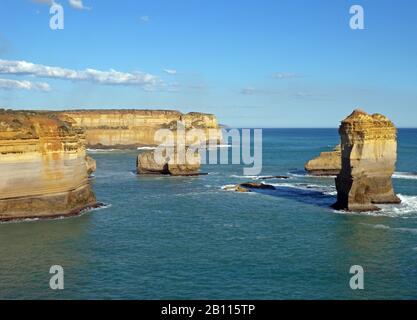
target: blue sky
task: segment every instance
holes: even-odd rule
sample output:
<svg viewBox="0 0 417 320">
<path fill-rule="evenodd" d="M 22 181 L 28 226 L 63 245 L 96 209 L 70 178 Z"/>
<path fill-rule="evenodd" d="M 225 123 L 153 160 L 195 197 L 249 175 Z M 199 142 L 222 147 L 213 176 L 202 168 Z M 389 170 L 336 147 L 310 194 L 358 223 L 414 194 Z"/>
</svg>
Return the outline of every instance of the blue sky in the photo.
<svg viewBox="0 0 417 320">
<path fill-rule="evenodd" d="M 371 113 L 377 112 L 386 114 L 400 127 L 417 127 L 417 0 L 370 0 L 366 1 L 324 0 L 209 0 L 54 0 L 64 7 L 64 30 L 50 30 L 49 25 L 50 15 L 48 0 L 16 0 L 0 2 L 0 106 L 23 109 L 119 108 L 153 108 L 176 109 L 184 112 L 197 111 L 217 114 L 220 122 L 232 126 L 265 127 L 334 127 L 357 106 Z M 349 8 L 354 4 L 362 5 L 365 12 L 365 30 L 352 30 L 349 26 Z"/>
</svg>

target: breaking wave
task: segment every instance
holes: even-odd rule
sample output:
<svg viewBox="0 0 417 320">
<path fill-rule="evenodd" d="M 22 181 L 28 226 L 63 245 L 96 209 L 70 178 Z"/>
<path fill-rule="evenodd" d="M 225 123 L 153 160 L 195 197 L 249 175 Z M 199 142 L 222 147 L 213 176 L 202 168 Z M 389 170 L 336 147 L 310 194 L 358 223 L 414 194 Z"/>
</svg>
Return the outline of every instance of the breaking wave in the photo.
<svg viewBox="0 0 417 320">
<path fill-rule="evenodd" d="M 407 195 L 397 194 L 401 201 L 401 204 L 380 204 L 376 205 L 382 210 L 373 212 L 365 212 L 357 213 L 341 211 L 334 211 L 342 214 L 363 215 L 378 217 L 402 218 L 406 219 L 411 218 L 417 218 L 417 196 L 411 196 Z"/>
<path fill-rule="evenodd" d="M 229 177 L 233 178 L 244 179 L 249 180 L 247 179 L 256 180 L 264 180 L 268 179 L 273 180 L 273 179 L 280 180 L 286 180 L 285 178 L 281 178 L 276 176 L 268 175 L 232 175 Z"/>
<path fill-rule="evenodd" d="M 0 224 L 12 224 L 23 223 L 34 222 L 49 221 L 69 219 L 77 218 L 94 211 L 97 211 L 109 208 L 113 205 L 110 204 L 102 203 L 96 207 L 85 208 L 75 215 L 64 215 L 56 217 L 45 217 L 25 218 L 6 221 L 0 221 Z"/>
<path fill-rule="evenodd" d="M 87 148 L 86 151 L 92 153 L 103 153 L 116 151 L 118 149 L 93 149 Z"/>
<path fill-rule="evenodd" d="M 156 149 L 156 147 L 146 146 L 142 146 L 144 147 L 137 147 L 137 150 L 152 150 Z"/>
<path fill-rule="evenodd" d="M 417 173 L 413 172 L 394 172 L 393 177 L 394 178 L 398 179 L 402 179 L 417 180 Z"/>
<path fill-rule="evenodd" d="M 368 224 L 362 223 L 362 225 L 370 226 L 371 227 L 375 229 L 385 230 L 389 230 L 401 232 L 405 232 L 410 233 L 417 234 L 417 228 L 413 228 L 397 227 L 392 227 L 382 224 Z"/>
</svg>

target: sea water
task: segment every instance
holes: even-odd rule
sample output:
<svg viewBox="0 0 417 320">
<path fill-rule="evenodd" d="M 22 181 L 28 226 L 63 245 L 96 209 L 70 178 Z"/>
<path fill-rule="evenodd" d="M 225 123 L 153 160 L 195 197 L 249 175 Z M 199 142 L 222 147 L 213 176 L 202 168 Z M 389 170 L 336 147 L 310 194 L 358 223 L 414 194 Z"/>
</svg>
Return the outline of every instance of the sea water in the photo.
<svg viewBox="0 0 417 320">
<path fill-rule="evenodd" d="M 241 165 L 204 165 L 202 171 L 210 174 L 196 177 L 141 176 L 135 174 L 136 157 L 141 150 L 90 152 L 97 161 L 97 170 L 91 182 L 98 199 L 108 205 L 104 209 L 88 212 L 78 217 L 50 220 L 40 220 L 0 224 L 0 298 L 5 299 L 309 299 L 417 299 L 417 129 L 400 129 L 397 169 L 393 181 L 403 204 L 383 206 L 381 212 L 357 214 L 338 212 L 329 208 L 336 198 L 334 178 L 309 177 L 303 170 L 305 162 L 326 150 L 331 150 L 339 141 L 337 129 L 263 129 L 263 176 L 287 175 L 289 179 L 263 181 L 273 184 L 278 190 L 259 193 L 239 193 L 223 190 L 222 186 L 249 181 L 257 181 L 257 176 L 244 177 Z M 65 290 L 50 290 L 51 265 L 61 265 L 64 269 Z M 349 268 L 358 264 L 364 268 L 364 290 L 351 290 Z"/>
</svg>

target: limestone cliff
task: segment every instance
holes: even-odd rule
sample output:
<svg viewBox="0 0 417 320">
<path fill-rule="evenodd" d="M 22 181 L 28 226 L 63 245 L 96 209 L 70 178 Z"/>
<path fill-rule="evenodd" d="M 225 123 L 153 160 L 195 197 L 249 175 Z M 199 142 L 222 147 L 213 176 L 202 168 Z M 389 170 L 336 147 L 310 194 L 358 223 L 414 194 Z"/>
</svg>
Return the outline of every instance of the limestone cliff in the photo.
<svg viewBox="0 0 417 320">
<path fill-rule="evenodd" d="M 87 207 L 96 206 L 96 200 L 88 181 L 85 148 L 85 137 L 82 129 L 72 126 L 64 115 L 59 115 L 52 113 L 43 113 L 11 111 L 0 110 L 0 220 L 7 220 L 25 218 L 58 216 L 75 214 Z"/>
<path fill-rule="evenodd" d="M 163 128 L 176 130 L 177 121 L 184 121 L 186 131 L 195 128 L 201 129 L 205 132 L 206 140 L 219 140 L 221 137 L 221 132 L 215 116 L 210 114 L 194 113 L 183 114 L 178 111 L 162 110 L 140 110 L 136 109 L 130 110 L 102 110 L 88 110 L 66 111 L 62 113 L 72 118 L 77 125 L 85 129 L 87 145 L 91 148 L 123 148 L 160 145 L 161 144 L 153 139 L 156 131 Z M 215 135 L 209 138 L 209 131 Z"/>
<path fill-rule="evenodd" d="M 401 202 L 394 192 L 391 178 L 395 168 L 397 153 L 397 131 L 394 125 L 389 119 L 382 115 L 378 114 L 370 115 L 360 110 L 356 110 L 342 122 L 339 131 L 341 137 L 342 157 L 342 168 L 340 174 L 336 177 L 337 201 L 334 208 L 352 211 L 359 211 L 379 210 L 374 204 L 393 203 Z"/>
<path fill-rule="evenodd" d="M 340 144 L 335 147 L 333 151 L 325 152 L 321 152 L 319 156 L 307 162 L 305 166 L 305 170 L 311 175 L 322 176 L 329 176 L 338 175 L 341 169 L 341 148 Z"/>
</svg>

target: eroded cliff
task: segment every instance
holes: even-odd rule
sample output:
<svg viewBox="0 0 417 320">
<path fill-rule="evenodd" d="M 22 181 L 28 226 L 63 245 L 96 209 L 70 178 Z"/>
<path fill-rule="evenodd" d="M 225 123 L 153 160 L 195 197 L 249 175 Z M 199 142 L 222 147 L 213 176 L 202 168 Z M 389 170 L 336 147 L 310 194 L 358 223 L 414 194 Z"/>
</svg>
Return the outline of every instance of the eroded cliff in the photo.
<svg viewBox="0 0 417 320">
<path fill-rule="evenodd" d="M 85 137 L 82 129 L 71 124 L 66 116 L 61 114 L 12 111 L 0 110 L 0 220 L 6 220 L 26 218 L 59 216 L 76 214 L 85 208 L 97 205 L 95 197 L 91 189 L 88 179 L 85 149 Z"/>
<path fill-rule="evenodd" d="M 182 121 L 185 125 L 185 130 L 196 129 L 202 129 L 205 135 L 204 141 L 209 140 L 218 140 L 222 137 L 215 115 L 192 112 L 187 114 L 183 114 L 178 111 L 162 110 L 140 110 L 136 109 L 128 110 L 102 110 L 86 110 L 68 111 L 62 112 L 73 119 L 75 124 L 85 129 L 88 148 L 124 148 L 144 146 L 153 146 L 161 143 L 155 140 L 156 131 L 163 128 L 175 130 L 177 127 L 177 122 Z"/>
</svg>

